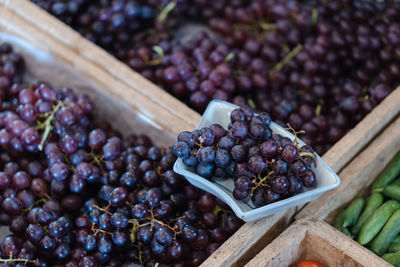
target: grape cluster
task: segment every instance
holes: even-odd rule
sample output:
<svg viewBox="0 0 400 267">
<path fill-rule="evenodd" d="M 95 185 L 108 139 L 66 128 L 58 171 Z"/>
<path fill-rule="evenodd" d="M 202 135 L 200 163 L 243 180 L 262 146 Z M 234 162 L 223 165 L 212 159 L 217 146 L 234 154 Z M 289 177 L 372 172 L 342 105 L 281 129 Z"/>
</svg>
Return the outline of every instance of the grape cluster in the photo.
<svg viewBox="0 0 400 267">
<path fill-rule="evenodd" d="M 134 34 L 140 31 L 142 31 L 152 26 L 155 19 L 155 11 L 152 7 L 137 0 L 118 0 L 114 1 L 108 0 L 90 4 L 85 12 L 80 14 L 77 20 L 79 32 L 88 39 L 98 44 L 109 51 L 114 54 L 121 50 L 126 50 L 132 43 L 131 39 Z"/>
<path fill-rule="evenodd" d="M 61 20 L 69 24 L 75 24 L 78 17 L 81 12 L 86 9 L 89 2 L 89 0 L 30 0 L 48 12 L 52 14 Z"/>
<path fill-rule="evenodd" d="M 184 178 L 173 172 L 172 168 L 176 158 L 171 148 L 160 148 L 153 145 L 151 139 L 144 135 L 134 135 L 124 138 L 106 123 L 96 121 L 94 105 L 88 96 L 76 93 L 70 88 L 54 88 L 42 82 L 24 83 L 23 78 L 23 58 L 4 42 L 0 47 L 0 178 L 0 224 L 9 226 L 10 234 L 0 241 L 0 264 L 6 266 L 156 266 L 198 266 L 243 224 L 225 204 L 211 195 L 188 184 Z"/>
<path fill-rule="evenodd" d="M 316 157 L 312 149 L 308 146 L 299 147 L 296 135 L 303 132 L 296 132 L 291 128 L 296 137 L 293 141 L 278 134 L 274 134 L 270 128 L 271 119 L 268 113 L 256 114 L 251 108 L 242 107 L 232 111 L 230 117 L 230 123 L 226 131 L 221 125 L 216 124 L 191 132 L 186 131 L 179 134 L 178 141 L 172 148 L 176 156 L 182 159 L 185 165 L 194 168 L 197 174 L 208 179 L 215 177 L 223 178 L 234 177 L 233 197 L 238 200 L 247 201 L 250 197 L 254 205 L 260 206 L 283 199 L 301 192 L 304 186 L 308 188 L 314 187 L 317 181 L 314 173 L 311 169 L 312 164 L 316 164 Z"/>
<path fill-rule="evenodd" d="M 305 129 L 304 141 L 320 154 L 325 152 L 351 129 L 399 84 L 400 62 L 399 22 L 400 6 L 396 0 L 382 1 L 360 1 L 336 0 L 332 1 L 258 0 L 214 0 L 211 6 L 208 1 L 200 0 L 157 1 L 149 0 L 138 1 L 142 7 L 148 7 L 149 20 L 136 17 L 129 25 L 139 25 L 135 31 L 126 26 L 114 27 L 112 22 L 104 22 L 102 10 L 106 10 L 104 17 L 115 16 L 117 24 L 131 20 L 126 10 L 131 10 L 131 1 L 101 1 L 81 10 L 76 23 L 69 23 L 89 39 L 95 41 L 129 66 L 201 113 L 212 99 L 223 99 L 239 105 L 246 105 L 271 114 L 273 120 L 284 125 L 289 122 L 295 129 Z M 190 38 L 182 38 L 180 28 L 186 22 L 203 25 L 211 35 L 200 33 Z M 55 3 L 65 2 L 65 0 L 49 0 L 41 2 Z"/>
</svg>

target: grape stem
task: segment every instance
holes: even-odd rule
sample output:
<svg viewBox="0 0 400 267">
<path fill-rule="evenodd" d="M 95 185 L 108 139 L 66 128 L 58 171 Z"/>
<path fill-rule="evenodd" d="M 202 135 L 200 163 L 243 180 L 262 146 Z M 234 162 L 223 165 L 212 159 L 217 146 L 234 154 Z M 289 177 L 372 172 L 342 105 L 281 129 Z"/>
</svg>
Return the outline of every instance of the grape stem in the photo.
<svg viewBox="0 0 400 267">
<path fill-rule="evenodd" d="M 48 136 L 53 128 L 52 122 L 53 124 L 55 114 L 62 105 L 62 104 L 61 100 L 53 109 L 53 110 L 46 119 L 43 123 L 38 123 L 37 129 L 42 129 L 44 126 L 45 130 L 40 143 L 37 148 L 41 151 L 42 151 L 44 144 L 46 141 L 48 137 Z"/>
<path fill-rule="evenodd" d="M 20 258 L 15 259 L 11 258 L 7 259 L 0 258 L 0 262 L 3 263 L 9 263 L 13 262 L 18 263 L 16 262 L 22 263 L 26 263 L 24 264 L 30 263 L 34 263 L 35 261 L 27 259 L 18 259 Z"/>
<path fill-rule="evenodd" d="M 157 18 L 157 22 L 164 22 L 168 16 L 171 11 L 176 7 L 177 3 L 178 2 L 172 1 L 166 5 L 162 10 Z"/>
<path fill-rule="evenodd" d="M 292 126 L 288 123 L 287 126 L 289 127 L 284 129 L 290 131 L 293 133 L 294 137 L 294 138 L 293 142 L 296 147 L 298 147 L 297 135 L 300 134 L 304 134 L 305 132 L 304 130 L 296 131 L 295 131 L 293 127 L 290 127 Z"/>
<path fill-rule="evenodd" d="M 279 62 L 270 70 L 271 72 L 278 71 L 279 71 L 288 63 L 301 51 L 303 45 L 299 44 L 294 48 Z"/>
<path fill-rule="evenodd" d="M 249 97 L 248 102 L 249 106 L 253 109 L 257 109 L 256 108 L 255 102 L 251 99 Z"/>
<path fill-rule="evenodd" d="M 229 214 L 230 212 L 228 210 L 221 208 L 219 205 L 215 205 L 215 206 L 212 212 L 214 215 L 218 216 L 219 213 L 222 212 L 225 214 Z"/>
<path fill-rule="evenodd" d="M 254 186 L 252 186 L 251 190 L 251 194 L 252 196 L 254 192 L 257 188 L 262 187 L 268 187 L 267 181 L 274 173 L 274 171 L 270 171 L 268 174 L 263 177 L 260 176 L 260 173 L 258 176 L 254 176 L 254 178 L 252 182 Z"/>
<path fill-rule="evenodd" d="M 113 235 L 109 232 L 95 227 L 96 224 L 94 223 L 92 223 L 91 230 L 94 234 L 96 236 L 99 232 L 102 233 L 110 235 Z"/>
<path fill-rule="evenodd" d="M 108 206 L 109 208 L 110 204 L 105 208 L 102 208 L 95 204 L 94 203 L 93 208 L 95 208 L 108 214 L 108 215 L 112 215 L 108 210 Z"/>
<path fill-rule="evenodd" d="M 303 151 L 305 152 L 300 152 L 299 155 L 300 158 L 305 157 L 310 157 L 312 158 L 314 162 L 314 166 L 317 166 L 317 160 L 315 154 L 311 152 L 309 152 Z"/>
<path fill-rule="evenodd" d="M 44 203 L 49 199 L 50 199 L 46 193 L 46 197 L 40 199 L 35 202 L 34 204 L 27 208 L 23 210 L 23 213 L 25 213 L 29 211 L 34 207 L 42 203 Z"/>
</svg>

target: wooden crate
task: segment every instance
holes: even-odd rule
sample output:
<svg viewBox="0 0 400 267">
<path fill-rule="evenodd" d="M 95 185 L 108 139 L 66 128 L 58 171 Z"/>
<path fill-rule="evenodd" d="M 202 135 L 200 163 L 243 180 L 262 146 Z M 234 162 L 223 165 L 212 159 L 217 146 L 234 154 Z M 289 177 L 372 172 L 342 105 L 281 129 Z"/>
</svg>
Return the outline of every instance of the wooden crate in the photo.
<svg viewBox="0 0 400 267">
<path fill-rule="evenodd" d="M 112 114 L 120 114 L 119 121 L 130 121 L 135 113 L 138 120 L 148 120 L 159 132 L 160 140 L 169 140 L 162 144 L 172 144 L 173 138 L 164 138 L 161 130 L 166 131 L 171 135 L 175 135 L 180 131 L 193 129 L 199 120 L 200 115 L 126 66 L 102 49 L 82 37 L 72 29 L 27 0 L 0 0 L 0 31 L 7 32 L 21 36 L 36 46 L 48 51 L 58 60 L 79 73 L 85 78 L 97 85 L 99 89 L 93 92 L 93 96 L 99 94 L 115 100 L 124 103 L 125 110 L 115 104 L 116 111 Z M 247 223 L 242 227 L 211 256 L 204 262 L 203 266 L 241 266 L 269 243 L 292 222 L 295 214 L 301 207 L 297 207 L 281 212 L 252 223 Z M 326 153 L 323 157 L 332 168 L 338 172 L 378 133 L 400 112 L 400 88 L 398 88 L 378 106 L 351 131 Z M 139 131 L 147 132 L 140 127 L 133 127 Z M 107 106 L 107 100 L 101 103 Z"/>
<path fill-rule="evenodd" d="M 307 217 L 297 221 L 288 228 L 282 234 L 266 247 L 255 257 L 244 266 L 249 267 L 259 267 L 266 266 L 270 267 L 291 266 L 295 266 L 299 262 L 306 259 L 310 259 L 315 260 L 327 266 L 344 266 L 348 267 L 363 266 L 378 266 L 383 267 L 391 265 L 368 250 L 341 233 L 328 224 L 312 217 Z"/>
</svg>

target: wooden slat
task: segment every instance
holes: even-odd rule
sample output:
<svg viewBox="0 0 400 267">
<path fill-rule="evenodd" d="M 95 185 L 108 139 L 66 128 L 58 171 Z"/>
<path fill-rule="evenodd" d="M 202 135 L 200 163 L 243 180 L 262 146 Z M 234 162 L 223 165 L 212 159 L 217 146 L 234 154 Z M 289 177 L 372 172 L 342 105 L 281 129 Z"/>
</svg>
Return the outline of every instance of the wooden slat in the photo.
<svg viewBox="0 0 400 267">
<path fill-rule="evenodd" d="M 244 266 L 249 267 L 266 267 L 295 266 L 299 261 L 307 259 L 312 259 L 320 262 L 326 266 L 380 266 L 385 267 L 391 265 L 365 248 L 341 233 L 326 223 L 313 218 L 309 217 L 297 221 L 293 224 L 249 262 Z"/>
<path fill-rule="evenodd" d="M 372 182 L 390 161 L 395 154 L 400 150 L 400 116 L 388 127 L 362 152 L 356 157 L 340 173 L 341 183 L 339 187 L 324 194 L 315 201 L 308 204 L 296 217 L 299 218 L 311 215 L 320 218 L 325 219 L 333 212 L 350 201 L 357 195 L 362 194 L 363 190 L 367 189 Z"/>
</svg>

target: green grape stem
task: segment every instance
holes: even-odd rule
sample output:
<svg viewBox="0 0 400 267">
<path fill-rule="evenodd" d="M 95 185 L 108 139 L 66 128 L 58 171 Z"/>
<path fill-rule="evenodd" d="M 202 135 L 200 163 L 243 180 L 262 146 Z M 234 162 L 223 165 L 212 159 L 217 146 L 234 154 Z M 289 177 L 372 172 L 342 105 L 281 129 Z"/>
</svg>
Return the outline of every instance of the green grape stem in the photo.
<svg viewBox="0 0 400 267">
<path fill-rule="evenodd" d="M 39 150 L 42 151 L 44 144 L 46 141 L 48 137 L 48 136 L 53 128 L 53 125 L 55 114 L 59 109 L 62 105 L 63 103 L 60 101 L 53 109 L 51 113 L 47 116 L 46 120 L 42 123 L 38 123 L 37 129 L 40 129 L 45 128 L 40 144 L 38 146 Z"/>
</svg>

